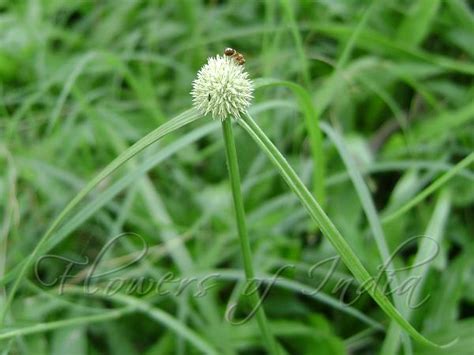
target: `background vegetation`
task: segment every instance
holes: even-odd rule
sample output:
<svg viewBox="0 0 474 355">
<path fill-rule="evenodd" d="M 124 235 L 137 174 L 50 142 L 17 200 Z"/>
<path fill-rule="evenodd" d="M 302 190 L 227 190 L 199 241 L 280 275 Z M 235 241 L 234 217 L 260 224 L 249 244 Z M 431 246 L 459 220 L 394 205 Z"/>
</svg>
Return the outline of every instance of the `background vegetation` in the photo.
<svg viewBox="0 0 474 355">
<path fill-rule="evenodd" d="M 251 114 L 297 171 L 372 275 L 381 271 L 383 244 L 394 258 L 398 283 L 420 280 L 411 301 L 420 306 L 410 309 L 403 297 L 397 307 L 423 334 L 441 344 L 460 337 L 452 350 L 425 349 L 401 335 L 366 293 L 349 306 L 340 303 L 357 297 L 357 283 L 335 291 L 339 281 L 352 279 L 342 262 L 330 273 L 330 262 L 314 270 L 312 266 L 337 255 L 258 147 L 239 126 L 235 130 L 254 264 L 258 275 L 272 275 L 283 265 L 294 265 L 283 272 L 265 300 L 265 310 L 277 338 L 289 354 L 400 353 L 471 353 L 474 346 L 474 258 L 474 199 L 472 158 L 474 143 L 474 12 L 468 0 L 366 1 L 329 0 L 309 1 L 192 1 L 140 1 L 0 0 L 0 271 L 3 305 L 22 264 L 56 217 L 83 186 L 120 153 L 156 127 L 191 107 L 190 84 L 206 58 L 232 46 L 245 54 L 251 78 L 274 78 L 300 84 L 300 98 L 283 85 L 258 88 Z M 6 354 L 196 354 L 199 341 L 221 353 L 261 353 L 265 352 L 255 319 L 235 327 L 224 319 L 227 307 L 238 299 L 244 288 L 241 259 L 225 163 L 225 156 L 219 124 L 206 117 L 158 142 L 106 179 L 67 217 L 40 253 L 63 257 L 45 259 L 21 281 L 0 333 L 0 349 Z M 127 232 L 107 253 L 97 273 L 134 259 L 145 241 L 149 248 L 145 257 L 121 271 L 93 281 L 94 287 L 107 287 L 115 277 L 160 279 L 170 271 L 179 281 L 196 275 L 221 275 L 204 297 L 194 297 L 195 287 L 176 293 L 176 284 L 168 284 L 170 294 L 119 291 L 108 298 L 83 292 L 86 271 L 108 241 Z M 308 112 L 313 120 L 320 119 L 324 131 L 323 156 L 315 156 L 303 114 Z M 58 283 L 70 259 L 89 265 L 75 265 L 67 282 L 76 286 L 59 294 Z M 409 267 L 433 254 L 437 257 L 420 267 Z M 249 310 L 240 304 L 235 318 L 243 319 Z M 327 276 L 331 275 L 319 293 L 310 294 Z"/>
</svg>

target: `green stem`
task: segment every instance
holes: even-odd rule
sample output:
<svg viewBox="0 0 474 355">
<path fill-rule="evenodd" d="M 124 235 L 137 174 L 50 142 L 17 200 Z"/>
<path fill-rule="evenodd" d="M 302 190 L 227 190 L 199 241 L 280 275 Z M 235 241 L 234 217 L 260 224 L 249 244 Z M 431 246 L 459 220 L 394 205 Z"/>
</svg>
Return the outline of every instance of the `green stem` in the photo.
<svg viewBox="0 0 474 355">
<path fill-rule="evenodd" d="M 240 181 L 240 175 L 231 119 L 227 118 L 222 122 L 222 126 L 228 166 L 229 180 L 230 180 L 238 232 L 240 243 L 246 279 L 247 282 L 253 282 L 255 275 L 252 264 L 252 256 L 247 228 Z M 264 341 L 270 354 L 277 354 L 279 353 L 276 341 L 273 336 L 269 328 L 268 322 L 257 290 L 249 296 L 253 309 L 256 309 L 256 318 Z"/>
</svg>

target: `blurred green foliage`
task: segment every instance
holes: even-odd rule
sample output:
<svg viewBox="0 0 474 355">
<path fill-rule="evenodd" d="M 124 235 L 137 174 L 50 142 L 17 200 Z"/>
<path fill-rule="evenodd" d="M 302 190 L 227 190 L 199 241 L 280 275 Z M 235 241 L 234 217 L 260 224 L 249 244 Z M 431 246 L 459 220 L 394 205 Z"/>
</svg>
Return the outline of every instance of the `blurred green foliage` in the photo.
<svg viewBox="0 0 474 355">
<path fill-rule="evenodd" d="M 382 262 L 363 203 L 374 202 L 383 227 L 383 237 L 391 253 L 408 241 L 392 260 L 397 268 L 410 267 L 420 250 L 420 235 L 434 236 L 439 242 L 439 252 L 423 275 L 420 300 L 427 300 L 411 312 L 411 322 L 428 337 L 440 342 L 460 338 L 454 349 L 434 351 L 413 344 L 413 352 L 471 354 L 474 346 L 473 304 L 474 166 L 467 166 L 401 216 L 389 222 L 383 221 L 474 151 L 474 12 L 472 2 L 461 0 L 376 1 L 334 0 L 195 1 L 191 0 L 0 0 L 0 264 L 1 306 L 18 269 L 53 220 L 84 185 L 121 152 L 148 132 L 190 107 L 191 81 L 208 57 L 234 46 L 247 57 L 246 67 L 252 78 L 274 78 L 301 84 L 320 118 L 340 133 L 356 169 L 363 175 L 369 194 L 361 195 L 332 139 L 324 136 L 325 196 L 324 209 L 374 276 Z M 55 234 L 43 253 L 91 263 L 109 239 L 126 232 L 140 235 L 150 248 L 145 259 L 99 282 L 105 287 L 112 277 L 146 277 L 158 279 L 170 271 L 180 280 L 195 273 L 229 272 L 206 296 L 198 299 L 188 291 L 180 295 L 132 294 L 133 298 L 167 312 L 223 354 L 264 352 L 255 321 L 232 327 L 224 318 L 226 309 L 242 290 L 240 255 L 227 179 L 222 138 L 217 124 L 206 118 L 152 146 L 106 180 L 80 205 Z M 389 349 L 394 353 L 405 353 L 409 347 L 363 321 L 361 314 L 389 329 L 389 320 L 365 293 L 350 308 L 302 293 L 301 287 L 317 288 L 331 269 L 325 262 L 318 273 L 307 273 L 311 266 L 336 255 L 261 152 L 240 128 L 235 128 L 255 268 L 259 274 L 272 274 L 282 265 L 295 265 L 280 277 L 291 285 L 275 285 L 265 300 L 265 308 L 277 338 L 290 354 L 373 354 Z M 57 288 L 42 285 L 32 271 L 17 294 L 0 335 L 13 330 L 21 332 L 36 327 L 31 333 L 0 340 L 0 349 L 12 354 L 176 354 L 199 353 L 180 333 L 157 322 L 153 310 L 112 298 L 108 300 L 79 293 L 59 295 Z M 305 122 L 293 93 L 283 86 L 258 89 L 251 112 L 309 187 L 315 168 Z M 102 272 L 126 255 L 142 250 L 137 238 L 123 238 L 106 254 Z M 336 302 L 342 294 L 333 290 L 341 281 L 352 278 L 340 262 L 321 292 Z M 54 281 L 65 271 L 66 262 L 49 258 L 37 270 L 42 280 Z M 68 282 L 83 286 L 84 266 L 75 265 Z M 348 301 L 357 297 L 357 285 L 352 282 L 343 298 Z M 245 305 L 239 305 L 237 319 L 246 316 Z M 406 280 L 411 270 L 397 272 L 399 279 Z M 70 324 L 48 325 L 71 319 Z"/>
</svg>

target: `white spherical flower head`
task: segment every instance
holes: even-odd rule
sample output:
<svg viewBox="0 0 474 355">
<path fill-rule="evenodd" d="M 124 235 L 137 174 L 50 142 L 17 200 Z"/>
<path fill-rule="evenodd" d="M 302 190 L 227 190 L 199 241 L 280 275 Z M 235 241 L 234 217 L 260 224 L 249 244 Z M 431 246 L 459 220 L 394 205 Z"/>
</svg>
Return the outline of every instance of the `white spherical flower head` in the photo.
<svg viewBox="0 0 474 355">
<path fill-rule="evenodd" d="M 253 85 L 243 65 L 239 65 L 233 58 L 225 56 L 218 56 L 209 58 L 207 63 L 199 71 L 196 78 L 193 82 L 193 88 L 191 93 L 194 105 L 201 114 L 205 115 L 210 113 L 214 119 L 224 120 L 228 117 L 240 118 L 240 113 L 245 111 L 249 106 L 252 99 Z"/>
</svg>

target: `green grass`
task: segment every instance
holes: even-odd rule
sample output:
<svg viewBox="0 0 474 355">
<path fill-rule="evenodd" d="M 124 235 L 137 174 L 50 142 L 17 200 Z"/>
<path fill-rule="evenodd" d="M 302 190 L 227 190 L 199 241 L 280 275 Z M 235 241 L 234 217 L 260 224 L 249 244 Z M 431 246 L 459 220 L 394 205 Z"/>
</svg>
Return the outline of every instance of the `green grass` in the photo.
<svg viewBox="0 0 474 355">
<path fill-rule="evenodd" d="M 470 354 L 474 345 L 473 299 L 474 127 L 474 13 L 467 0 L 367 1 L 131 1 L 0 0 L 0 309 L 2 316 L 0 343 L 1 354 L 114 354 L 263 353 L 274 347 L 271 332 L 283 354 L 379 354 Z M 191 110 L 191 81 L 206 59 L 230 45 L 246 55 L 246 69 L 255 81 L 255 99 L 248 115 L 232 126 L 226 121 L 225 140 L 218 123 Z M 110 290 L 122 280 L 149 281 L 172 277 L 160 290 Z M 244 321 L 258 300 L 247 301 L 248 279 L 256 276 L 263 308 L 248 321 Z M 234 140 L 238 168 L 228 175 L 225 156 Z M 123 269 L 93 280 L 87 293 L 87 273 L 94 275 L 129 264 Z M 120 236 L 94 270 L 93 263 L 105 245 Z M 65 270 L 70 272 L 63 290 L 57 284 Z M 373 277 L 379 279 L 378 287 L 362 292 Z M 429 345 L 449 343 L 458 339 L 448 350 Z"/>
</svg>

